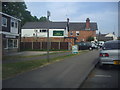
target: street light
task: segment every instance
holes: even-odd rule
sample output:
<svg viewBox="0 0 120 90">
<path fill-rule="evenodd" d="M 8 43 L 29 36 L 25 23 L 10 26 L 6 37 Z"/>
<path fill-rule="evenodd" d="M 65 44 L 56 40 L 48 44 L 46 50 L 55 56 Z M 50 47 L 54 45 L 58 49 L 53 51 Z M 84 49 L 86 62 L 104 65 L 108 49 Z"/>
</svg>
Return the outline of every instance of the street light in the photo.
<svg viewBox="0 0 120 90">
<path fill-rule="evenodd" d="M 50 13 L 51 12 L 47 11 L 47 59 L 49 63 L 49 45 L 50 47 L 49 38 L 49 21 Z"/>
</svg>

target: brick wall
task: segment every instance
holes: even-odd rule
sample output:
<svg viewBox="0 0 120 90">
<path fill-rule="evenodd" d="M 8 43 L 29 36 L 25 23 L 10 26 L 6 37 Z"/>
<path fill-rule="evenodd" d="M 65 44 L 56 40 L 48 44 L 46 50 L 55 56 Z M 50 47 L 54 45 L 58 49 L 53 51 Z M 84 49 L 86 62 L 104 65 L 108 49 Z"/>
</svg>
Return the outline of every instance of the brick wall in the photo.
<svg viewBox="0 0 120 90">
<path fill-rule="evenodd" d="M 34 37 L 22 37 L 21 40 L 21 42 L 37 42 L 35 41 L 40 42 L 47 42 L 47 38 L 45 37 L 36 37 L 38 38 Z M 49 38 L 49 41 L 52 42 L 64 42 L 64 38 L 60 38 L 54 37 L 56 38 Z"/>
<path fill-rule="evenodd" d="M 79 36 L 76 36 L 76 31 L 72 31 L 73 33 L 73 35 L 71 36 L 70 34 L 71 30 L 68 35 L 69 35 L 69 37 L 77 37 L 78 41 L 77 39 L 76 42 L 79 42 L 83 40 L 86 41 L 89 36 L 95 37 L 96 35 L 96 31 L 91 31 L 88 30 L 84 31 L 79 31 Z"/>
</svg>

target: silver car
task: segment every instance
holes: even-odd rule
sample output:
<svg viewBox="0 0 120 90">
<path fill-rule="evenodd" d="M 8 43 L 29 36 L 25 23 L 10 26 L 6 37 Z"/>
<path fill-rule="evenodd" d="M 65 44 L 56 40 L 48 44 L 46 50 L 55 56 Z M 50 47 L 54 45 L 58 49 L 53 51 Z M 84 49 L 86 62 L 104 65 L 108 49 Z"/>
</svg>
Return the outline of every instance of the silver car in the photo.
<svg viewBox="0 0 120 90">
<path fill-rule="evenodd" d="M 119 56 L 120 52 L 120 40 L 112 40 L 114 41 L 109 41 L 105 42 L 103 46 L 101 52 L 100 50 L 99 59 L 100 66 L 102 66 L 106 64 L 116 65 L 120 65 L 120 54 Z"/>
</svg>

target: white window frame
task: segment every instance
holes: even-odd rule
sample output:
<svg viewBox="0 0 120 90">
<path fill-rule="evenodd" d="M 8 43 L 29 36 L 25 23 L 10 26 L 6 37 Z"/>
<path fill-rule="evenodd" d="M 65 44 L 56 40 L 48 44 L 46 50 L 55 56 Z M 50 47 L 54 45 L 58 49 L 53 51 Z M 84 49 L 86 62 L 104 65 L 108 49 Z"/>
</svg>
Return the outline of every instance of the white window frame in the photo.
<svg viewBox="0 0 120 90">
<path fill-rule="evenodd" d="M 13 28 L 18 28 L 18 21 L 14 19 L 11 19 L 11 27 Z M 13 22 L 13 27 L 12 25 Z M 17 27 L 16 26 L 17 24 Z"/>
<path fill-rule="evenodd" d="M 7 18 L 6 17 L 2 17 L 2 26 L 7 27 Z M 3 23 L 3 19 L 5 19 L 5 26 Z"/>
<path fill-rule="evenodd" d="M 79 36 L 80 35 L 80 32 L 78 31 L 76 31 L 76 36 Z M 78 33 L 79 35 L 77 35 Z"/>
<path fill-rule="evenodd" d="M 18 39 L 10 39 L 11 40 L 13 41 L 12 45 L 13 43 L 13 47 L 8 47 L 8 41 L 9 39 L 7 39 L 6 45 L 7 43 L 6 48 L 3 49 L 11 49 L 18 48 Z M 17 47 L 14 47 L 14 44 L 15 40 L 17 40 Z"/>
</svg>

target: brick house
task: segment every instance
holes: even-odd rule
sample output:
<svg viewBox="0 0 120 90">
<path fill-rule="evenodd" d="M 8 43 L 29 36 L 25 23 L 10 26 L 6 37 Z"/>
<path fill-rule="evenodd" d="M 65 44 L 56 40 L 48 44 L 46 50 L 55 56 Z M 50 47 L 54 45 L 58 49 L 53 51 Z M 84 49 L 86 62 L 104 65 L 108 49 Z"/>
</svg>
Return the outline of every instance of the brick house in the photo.
<svg viewBox="0 0 120 90">
<path fill-rule="evenodd" d="M 97 23 L 95 22 L 90 22 L 90 19 L 88 18 L 87 17 L 86 22 L 69 22 L 69 20 L 68 18 L 66 22 L 49 22 L 49 32 L 50 42 L 70 42 L 73 46 L 74 42 L 77 42 L 86 41 L 88 37 L 96 37 L 96 30 L 98 30 L 97 27 Z M 22 28 L 22 37 L 21 41 L 24 42 L 35 42 L 33 41 L 46 42 L 47 40 L 47 22 L 27 22 Z"/>
<path fill-rule="evenodd" d="M 19 50 L 20 44 L 20 32 L 21 32 L 20 28 L 20 24 L 21 20 L 11 16 L 4 13 L 0 12 L 0 23 L 1 27 L 0 34 L 2 37 L 1 36 L 2 42 L 3 54 L 5 54 L 13 52 L 17 52 Z"/>
</svg>

